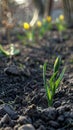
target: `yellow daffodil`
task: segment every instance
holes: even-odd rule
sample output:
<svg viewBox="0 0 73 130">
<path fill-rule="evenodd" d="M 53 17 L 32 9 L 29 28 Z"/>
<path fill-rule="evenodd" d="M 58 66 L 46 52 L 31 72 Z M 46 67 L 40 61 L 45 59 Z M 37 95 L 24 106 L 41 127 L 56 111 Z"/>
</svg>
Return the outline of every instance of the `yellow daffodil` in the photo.
<svg viewBox="0 0 73 130">
<path fill-rule="evenodd" d="M 64 15 L 60 15 L 59 18 L 60 21 L 64 21 Z"/>
<path fill-rule="evenodd" d="M 46 19 L 48 22 L 51 22 L 52 20 L 51 16 L 47 16 Z"/>
<path fill-rule="evenodd" d="M 41 21 L 37 21 L 37 26 L 40 27 L 42 26 L 42 22 Z"/>
<path fill-rule="evenodd" d="M 26 21 L 23 25 L 23 26 L 25 30 L 29 30 L 30 28 L 29 22 L 28 24 Z"/>
</svg>

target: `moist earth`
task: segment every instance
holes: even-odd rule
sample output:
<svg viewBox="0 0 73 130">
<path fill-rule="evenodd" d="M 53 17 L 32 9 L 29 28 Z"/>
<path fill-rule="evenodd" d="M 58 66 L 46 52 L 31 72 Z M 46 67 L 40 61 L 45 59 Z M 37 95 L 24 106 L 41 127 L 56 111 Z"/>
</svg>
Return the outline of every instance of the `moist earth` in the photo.
<svg viewBox="0 0 73 130">
<path fill-rule="evenodd" d="M 18 56 L 14 56 L 11 58 L 0 54 L 0 130 L 73 130 L 73 44 L 72 31 L 69 31 L 68 35 L 69 37 L 68 38 L 61 41 L 57 38 L 53 38 L 54 31 L 51 32 L 52 36 L 51 39 L 48 35 L 46 36 L 40 40 L 33 43 L 30 42 L 29 44 L 25 45 L 25 41 L 24 43 L 18 39 L 17 34 L 11 35 L 12 41 L 13 45 L 14 44 L 15 48 L 20 49 L 20 53 Z M 62 59 L 62 61 L 60 69 L 61 71 L 66 65 L 66 71 L 63 79 L 58 89 L 55 94 L 52 107 L 48 107 L 45 91 L 43 83 L 43 71 L 42 67 L 45 62 L 47 62 L 47 71 L 46 76 L 48 80 L 52 74 L 53 70 L 53 65 L 55 60 L 58 55 L 60 55 Z M 2 40 L 2 44 L 5 49 L 9 48 L 6 37 L 3 36 Z"/>
</svg>

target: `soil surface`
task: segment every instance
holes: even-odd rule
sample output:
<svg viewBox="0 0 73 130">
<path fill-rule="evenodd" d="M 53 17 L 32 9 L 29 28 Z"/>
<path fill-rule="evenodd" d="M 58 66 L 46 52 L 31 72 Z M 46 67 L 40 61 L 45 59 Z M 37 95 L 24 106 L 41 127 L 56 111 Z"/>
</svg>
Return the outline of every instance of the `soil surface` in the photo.
<svg viewBox="0 0 73 130">
<path fill-rule="evenodd" d="M 14 44 L 16 48 L 20 49 L 20 53 L 19 55 L 12 58 L 7 57 L 3 55 L 0 55 L 0 130 L 73 130 L 73 44 L 72 31 L 69 31 L 68 35 L 69 35 L 68 39 L 66 39 L 60 42 L 60 40 L 59 39 L 55 37 L 56 32 L 52 31 L 54 32 L 51 32 L 52 35 L 52 39 L 50 38 L 48 33 L 42 40 L 36 41 L 36 43 L 30 43 L 26 45 L 24 45 L 17 37 L 17 33 L 16 35 L 12 35 L 12 41 Z M 46 76 L 48 80 L 52 74 L 53 70 L 53 65 L 55 60 L 58 55 L 60 55 L 62 59 L 62 63 L 60 69 L 61 71 L 65 65 L 66 67 L 66 71 L 63 79 L 55 95 L 52 107 L 48 107 L 45 91 L 43 83 L 43 71 L 42 67 L 45 62 L 47 61 L 47 72 Z M 3 37 L 2 42 L 3 47 L 8 50 L 9 46 L 5 37 Z"/>
</svg>

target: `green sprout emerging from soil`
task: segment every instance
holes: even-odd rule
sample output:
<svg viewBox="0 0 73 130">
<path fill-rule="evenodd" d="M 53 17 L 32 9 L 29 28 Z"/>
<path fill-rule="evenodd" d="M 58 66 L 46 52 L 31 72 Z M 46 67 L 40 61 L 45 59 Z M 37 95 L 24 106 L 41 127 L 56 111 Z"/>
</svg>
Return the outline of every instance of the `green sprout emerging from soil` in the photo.
<svg viewBox="0 0 73 130">
<path fill-rule="evenodd" d="M 29 23 L 25 22 L 24 22 L 23 26 L 25 31 L 25 34 L 27 41 L 32 42 L 34 42 L 35 36 L 35 32 L 34 27 L 31 27 Z"/>
<path fill-rule="evenodd" d="M 43 68 L 43 75 L 44 85 L 45 89 L 48 102 L 48 106 L 52 106 L 53 104 L 54 94 L 55 96 L 56 90 L 57 90 L 59 86 L 61 81 L 63 78 L 66 68 L 64 67 L 61 73 L 59 73 L 59 69 L 61 61 L 61 58 L 59 57 L 57 57 L 54 64 L 54 70 L 52 75 L 50 79 L 48 81 L 46 78 L 46 71 L 47 63 L 44 63 Z"/>
<path fill-rule="evenodd" d="M 59 18 L 56 19 L 56 24 L 55 22 L 58 32 L 59 38 L 62 43 L 63 39 L 63 35 L 67 28 L 64 18 L 64 15 L 60 15 Z"/>
<path fill-rule="evenodd" d="M 15 49 L 14 45 L 12 44 L 10 44 L 10 51 L 4 49 L 2 45 L 0 43 L 0 53 L 5 55 L 6 56 L 10 57 L 13 56 L 17 55 L 21 52 L 20 51 L 19 49 Z"/>
<path fill-rule="evenodd" d="M 52 20 L 51 16 L 47 16 L 44 20 L 43 18 L 42 21 L 38 20 L 36 24 L 36 28 L 38 29 L 36 29 L 40 40 L 41 39 L 42 39 L 45 34 L 49 31 L 49 33 L 52 29 Z"/>
<path fill-rule="evenodd" d="M 23 36 L 18 34 L 19 35 L 17 35 L 19 40 L 21 40 L 24 45 L 29 45 L 29 43 L 34 43 L 35 41 L 35 27 L 33 26 L 32 28 L 28 22 L 24 22 L 23 24 L 24 34 Z"/>
</svg>

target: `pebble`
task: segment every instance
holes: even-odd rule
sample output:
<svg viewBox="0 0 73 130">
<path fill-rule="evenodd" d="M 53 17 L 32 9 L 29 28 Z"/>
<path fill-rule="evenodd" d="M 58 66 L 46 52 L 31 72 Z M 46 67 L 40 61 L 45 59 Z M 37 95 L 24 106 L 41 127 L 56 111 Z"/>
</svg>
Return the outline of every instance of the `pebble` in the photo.
<svg viewBox="0 0 73 130">
<path fill-rule="evenodd" d="M 56 108 L 60 107 L 61 106 L 61 102 L 60 101 L 56 101 L 53 106 Z"/>
<path fill-rule="evenodd" d="M 5 103 L 3 101 L 3 100 L 0 99 L 0 105 Z"/>
<path fill-rule="evenodd" d="M 14 130 L 18 130 L 18 129 L 20 126 L 20 124 L 16 124 L 18 125 L 15 125 Z"/>
<path fill-rule="evenodd" d="M 43 126 L 45 125 L 42 125 L 36 130 L 45 130 L 47 129 Z"/>
<path fill-rule="evenodd" d="M 19 130 L 34 130 L 36 129 L 32 126 L 34 125 L 28 124 L 24 125 L 22 125 L 22 126 L 17 129 Z"/>
<path fill-rule="evenodd" d="M 63 114 L 65 118 L 70 117 L 70 112 L 64 112 L 64 114 Z"/>
<path fill-rule="evenodd" d="M 59 130 L 65 130 L 65 128 L 58 128 L 60 129 L 56 129 Z"/>
<path fill-rule="evenodd" d="M 55 128 L 58 128 L 59 127 L 59 123 L 55 121 L 49 121 L 49 125 Z"/>
<path fill-rule="evenodd" d="M 70 116 L 73 120 L 73 112 L 72 113 L 71 111 Z"/>
<path fill-rule="evenodd" d="M 17 122 L 13 120 L 11 120 L 10 125 L 12 127 L 14 127 Z"/>
<path fill-rule="evenodd" d="M 51 127 L 47 127 L 47 130 L 57 130 L 55 128 Z"/>
<path fill-rule="evenodd" d="M 65 116 L 61 115 L 58 117 L 58 121 L 61 122 L 63 122 L 65 118 L 63 117 Z"/>
<path fill-rule="evenodd" d="M 2 107 L 2 108 L 5 112 L 6 113 L 12 118 L 10 119 L 17 119 L 18 117 L 18 115 L 12 107 L 13 106 L 7 105 L 9 104 L 4 104 Z"/>
<path fill-rule="evenodd" d="M 69 124 L 73 126 L 73 119 L 71 118 L 67 118 L 65 122 L 67 124 Z"/>
<path fill-rule="evenodd" d="M 12 75 L 19 76 L 20 74 L 20 72 L 16 65 L 11 65 L 6 68 L 4 69 L 6 70 L 4 70 L 7 75 Z"/>
<path fill-rule="evenodd" d="M 31 123 L 31 119 L 29 117 L 25 116 L 20 116 L 18 120 L 17 121 L 18 123 L 22 125 L 25 124 Z"/>
<path fill-rule="evenodd" d="M 61 106 L 57 108 L 58 113 L 61 114 L 65 113 L 65 111 L 70 111 L 71 107 L 70 109 L 70 106 L 66 105 L 62 106 Z"/>
<path fill-rule="evenodd" d="M 5 68 L 4 72 L 8 75 L 20 76 L 23 75 L 27 77 L 31 76 L 30 75 L 30 73 L 28 69 L 27 68 L 23 69 L 23 70 L 19 68 L 15 65 L 13 65 L 15 64 L 11 65 L 6 68 Z"/>
<path fill-rule="evenodd" d="M 10 127 L 6 127 L 5 130 L 14 130 Z"/>
<path fill-rule="evenodd" d="M 43 124 L 45 123 L 40 119 L 37 120 L 37 122 L 36 120 L 34 124 L 35 128 L 38 128 Z"/>
<path fill-rule="evenodd" d="M 4 124 L 9 124 L 11 121 L 11 119 L 7 113 L 6 116 L 5 114 L 1 120 L 1 123 Z"/>
<path fill-rule="evenodd" d="M 15 104 L 19 104 L 22 103 L 22 98 L 19 96 L 18 95 L 15 99 Z"/>
<path fill-rule="evenodd" d="M 41 118 L 47 120 L 55 120 L 57 116 L 57 112 L 55 108 L 51 107 L 50 107 L 46 109 L 44 109 L 41 113 Z"/>
</svg>

